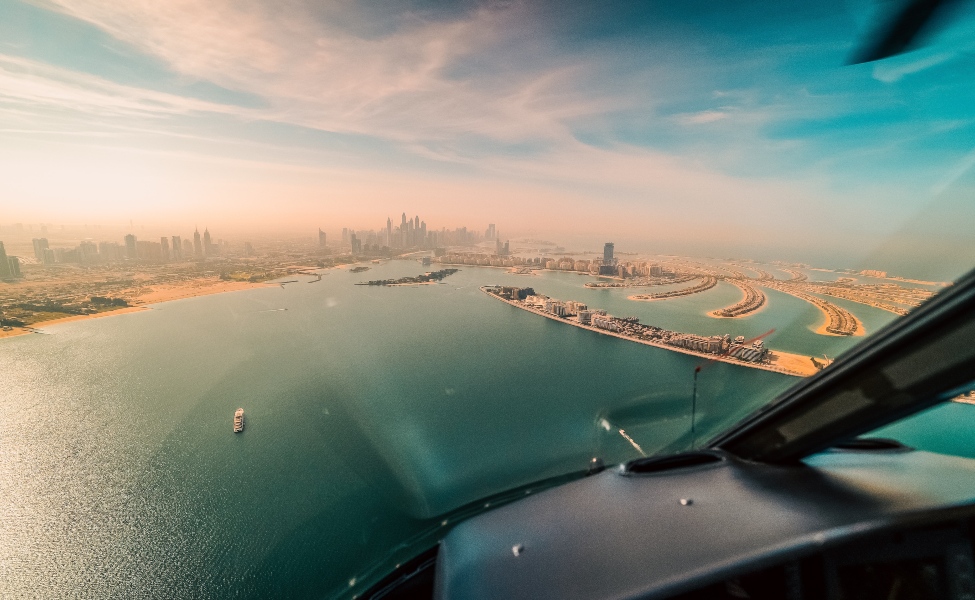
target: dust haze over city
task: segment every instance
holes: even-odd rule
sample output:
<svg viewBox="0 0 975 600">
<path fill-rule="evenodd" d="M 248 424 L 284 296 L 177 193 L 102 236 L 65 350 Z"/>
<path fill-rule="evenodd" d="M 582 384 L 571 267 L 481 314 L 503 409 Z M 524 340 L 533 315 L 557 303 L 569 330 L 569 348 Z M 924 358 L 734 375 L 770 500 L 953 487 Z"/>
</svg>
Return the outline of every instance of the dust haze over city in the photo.
<svg viewBox="0 0 975 600">
<path fill-rule="evenodd" d="M 885 7 L 869 0 L 794 3 L 475 1 L 407 2 L 0 0 L 0 410 L 0 516 L 0 581 L 2 597 L 321 597 L 354 599 L 510 490 L 526 495 L 591 468 L 695 448 L 792 389 L 829 373 L 868 338 L 964 286 L 957 280 L 975 264 L 975 78 L 975 2 L 958 2 L 953 18 L 916 48 L 876 62 L 848 64 Z"/>
<path fill-rule="evenodd" d="M 870 20 L 870 4 L 827 4 L 755 18 L 756 4 L 727 8 L 681 7 L 702 12 L 696 24 L 676 26 L 678 9 L 493 2 L 436 7 L 408 3 L 391 12 L 367 3 L 318 6 L 294 1 L 281 10 L 259 3 L 245 8 L 232 3 L 172 3 L 153 7 L 74 0 L 28 3 L 6 0 L 0 51 L 4 124 L 0 146 L 4 210 L 0 227 L 19 222 L 104 226 L 120 233 L 129 222 L 153 237 L 209 226 L 235 238 L 269 233 L 311 236 L 319 226 L 333 235 L 342 228 L 372 229 L 405 210 L 438 227 L 482 229 L 496 221 L 510 235 L 549 238 L 593 251 L 607 238 L 644 251 L 825 262 L 834 267 L 855 267 L 870 259 L 906 261 L 912 276 L 958 252 L 971 262 L 966 226 L 973 216 L 970 135 L 963 104 L 972 83 L 938 75 L 967 56 L 957 45 L 965 26 L 942 33 L 937 43 L 884 64 L 840 68 L 850 43 Z M 935 77 L 946 89 L 929 101 L 929 87 Z"/>
</svg>

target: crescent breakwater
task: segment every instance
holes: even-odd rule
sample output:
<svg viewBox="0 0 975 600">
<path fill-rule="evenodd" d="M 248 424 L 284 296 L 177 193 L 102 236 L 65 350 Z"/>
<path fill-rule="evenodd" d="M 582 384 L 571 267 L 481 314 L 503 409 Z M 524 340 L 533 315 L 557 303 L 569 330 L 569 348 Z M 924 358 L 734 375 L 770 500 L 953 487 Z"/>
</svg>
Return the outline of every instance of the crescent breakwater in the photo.
<svg viewBox="0 0 975 600">
<path fill-rule="evenodd" d="M 599 309 L 590 309 L 583 304 L 574 302 L 563 302 L 536 294 L 532 288 L 521 289 L 502 286 L 480 286 L 480 290 L 488 296 L 512 306 L 546 318 L 601 334 L 697 357 L 711 361 L 717 361 L 799 377 L 812 375 L 822 368 L 811 357 L 765 348 L 761 340 L 747 345 L 741 336 L 732 341 L 728 335 L 706 337 L 666 330 L 661 328 L 642 324 L 634 317 L 615 317 Z"/>
</svg>

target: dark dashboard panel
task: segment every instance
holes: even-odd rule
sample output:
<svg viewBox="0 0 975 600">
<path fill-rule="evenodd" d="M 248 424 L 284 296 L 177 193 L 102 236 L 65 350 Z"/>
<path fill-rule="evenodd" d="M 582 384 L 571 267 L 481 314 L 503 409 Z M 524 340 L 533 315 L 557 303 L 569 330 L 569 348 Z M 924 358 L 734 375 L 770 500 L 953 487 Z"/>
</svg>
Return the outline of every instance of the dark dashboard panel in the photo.
<svg viewBox="0 0 975 600">
<path fill-rule="evenodd" d="M 437 560 L 435 597 L 440 599 L 515 598 L 689 598 L 762 597 L 761 590 L 777 589 L 772 598 L 890 598 L 891 586 L 911 595 L 901 597 L 974 598 L 975 581 L 968 520 L 975 512 L 975 461 L 915 451 L 831 451 L 810 458 L 801 466 L 770 466 L 740 461 L 725 454 L 715 463 L 650 473 L 622 475 L 614 469 L 534 496 L 463 522 L 444 539 Z"/>
</svg>

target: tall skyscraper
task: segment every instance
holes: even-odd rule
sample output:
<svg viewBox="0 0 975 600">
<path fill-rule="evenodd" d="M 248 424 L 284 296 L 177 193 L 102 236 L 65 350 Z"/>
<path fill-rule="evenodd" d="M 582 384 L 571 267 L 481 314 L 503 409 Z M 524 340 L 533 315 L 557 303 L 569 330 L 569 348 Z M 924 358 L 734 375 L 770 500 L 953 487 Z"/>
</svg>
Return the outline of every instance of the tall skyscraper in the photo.
<svg viewBox="0 0 975 600">
<path fill-rule="evenodd" d="M 164 236 L 160 238 L 161 250 L 161 260 L 164 262 L 169 261 L 170 257 L 169 239 Z"/>
<path fill-rule="evenodd" d="M 183 250 L 181 238 L 180 236 L 175 236 L 175 235 L 171 237 L 172 243 L 172 254 L 174 260 L 179 261 L 183 259 Z"/>
<path fill-rule="evenodd" d="M 485 239 L 490 241 L 496 239 L 496 224 L 489 224 L 487 229 L 485 233 Z"/>
<path fill-rule="evenodd" d="M 99 261 L 98 248 L 94 242 L 90 240 L 85 240 L 80 243 L 77 250 L 81 264 L 92 264 Z"/>
<path fill-rule="evenodd" d="M 324 249 L 326 246 L 326 234 L 319 227 L 318 232 L 318 245 L 320 249 Z"/>
<path fill-rule="evenodd" d="M 390 218 L 388 216 L 386 227 L 386 237 L 384 245 L 388 247 L 393 247 L 392 238 L 392 223 Z"/>
<path fill-rule="evenodd" d="M 131 234 L 128 234 L 124 237 L 125 245 L 126 258 L 130 260 L 134 260 L 138 259 L 137 246 L 137 240 L 135 235 Z"/>
<path fill-rule="evenodd" d="M 212 240 L 207 227 L 205 229 L 203 236 L 203 251 L 205 256 L 211 256 L 215 254 L 213 249 Z"/>
<path fill-rule="evenodd" d="M 202 259 L 204 256 L 204 252 L 200 234 L 197 227 L 194 232 L 194 239 L 193 243 L 194 251 L 194 255 L 196 259 Z"/>
<path fill-rule="evenodd" d="M 7 259 L 8 261 L 10 276 L 14 278 L 18 278 L 22 277 L 20 266 L 20 261 L 19 257 L 15 256 L 11 256 Z"/>
<path fill-rule="evenodd" d="M 608 265 L 614 263 L 614 243 L 610 242 L 606 242 L 604 246 L 604 252 L 603 263 Z"/>
<path fill-rule="evenodd" d="M 47 238 L 36 238 L 32 240 L 33 244 L 34 254 L 38 261 L 43 263 L 44 259 L 44 250 L 50 247 Z"/>
<path fill-rule="evenodd" d="M 0 241 L 0 278 L 11 278 L 10 266 L 6 252 L 2 241 Z"/>
</svg>

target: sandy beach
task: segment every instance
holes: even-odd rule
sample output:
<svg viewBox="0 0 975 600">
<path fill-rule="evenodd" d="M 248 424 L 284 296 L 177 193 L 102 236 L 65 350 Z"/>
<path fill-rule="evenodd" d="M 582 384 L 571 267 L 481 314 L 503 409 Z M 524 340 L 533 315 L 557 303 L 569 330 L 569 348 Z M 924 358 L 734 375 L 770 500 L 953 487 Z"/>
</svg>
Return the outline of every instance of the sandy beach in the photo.
<svg viewBox="0 0 975 600">
<path fill-rule="evenodd" d="M 15 327 L 10 331 L 0 331 L 0 339 L 33 333 L 49 326 L 71 322 L 113 316 L 148 310 L 149 305 L 164 302 L 201 296 L 264 287 L 277 287 L 278 284 L 228 281 L 209 279 L 201 279 L 187 282 L 183 284 L 172 285 L 154 286 L 147 292 L 139 295 L 130 306 L 88 315 L 73 315 L 39 322 L 27 327 Z"/>
<path fill-rule="evenodd" d="M 480 287 L 482 292 L 495 299 L 520 309 L 569 325 L 592 331 L 596 333 L 615 337 L 632 342 L 699 357 L 708 361 L 717 361 L 739 366 L 776 372 L 787 375 L 804 377 L 812 375 L 818 372 L 808 356 L 774 350 L 770 350 L 771 358 L 771 364 L 754 363 L 745 362 L 728 356 L 709 354 L 696 351 L 651 340 L 634 338 L 630 336 L 565 319 L 552 314 L 501 298 L 487 291 L 486 287 Z"/>
<path fill-rule="evenodd" d="M 860 319 L 853 314 L 853 317 L 857 324 L 857 330 L 850 336 L 846 336 L 839 334 L 835 334 L 826 330 L 829 324 L 829 317 L 827 313 L 820 308 L 824 319 L 822 323 L 818 328 L 814 329 L 810 327 L 811 330 L 818 334 L 836 337 L 861 337 L 866 334 L 864 326 Z"/>
<path fill-rule="evenodd" d="M 22 327 L 15 327 L 10 331 L 0 331 L 0 338 L 12 337 L 29 334 L 48 326 L 77 321 L 106 317 L 148 310 L 148 307 L 140 305 L 138 306 L 131 306 L 103 312 L 87 315 L 74 315 L 61 318 L 43 321 L 33 326 L 21 328 Z"/>
</svg>

